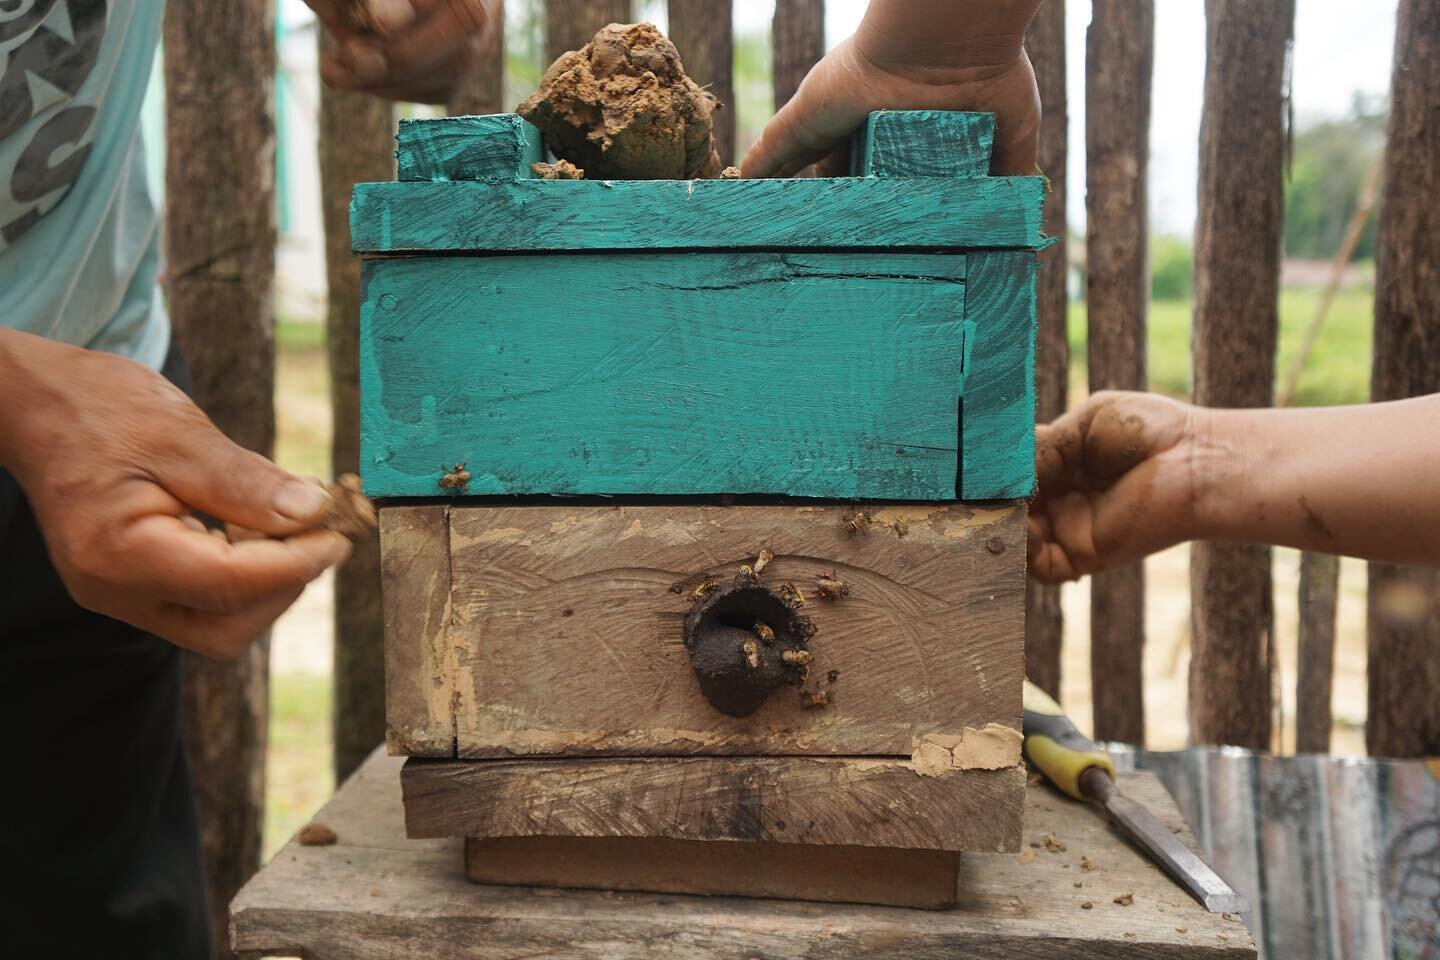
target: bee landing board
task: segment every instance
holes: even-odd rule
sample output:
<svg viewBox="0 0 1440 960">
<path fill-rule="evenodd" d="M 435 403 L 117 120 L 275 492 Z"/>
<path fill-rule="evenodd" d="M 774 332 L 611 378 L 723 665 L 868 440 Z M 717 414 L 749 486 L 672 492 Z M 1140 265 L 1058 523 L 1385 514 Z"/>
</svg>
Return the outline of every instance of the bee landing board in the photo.
<svg viewBox="0 0 1440 960">
<path fill-rule="evenodd" d="M 399 183 L 356 186 L 351 237 L 365 259 L 362 307 L 362 461 L 367 491 L 386 500 L 381 515 L 390 748 L 411 757 L 402 781 L 411 836 L 468 836 L 467 868 L 473 879 L 943 906 L 954 901 L 959 852 L 1017 850 L 1024 783 L 1018 732 L 1023 653 L 1025 505 L 1033 486 L 1033 285 L 1043 183 L 1037 178 L 986 177 L 993 122 L 986 114 L 875 113 L 855 144 L 856 177 L 786 181 L 600 182 L 526 179 L 539 154 L 533 132 L 512 117 L 451 118 L 402 124 Z"/>
</svg>

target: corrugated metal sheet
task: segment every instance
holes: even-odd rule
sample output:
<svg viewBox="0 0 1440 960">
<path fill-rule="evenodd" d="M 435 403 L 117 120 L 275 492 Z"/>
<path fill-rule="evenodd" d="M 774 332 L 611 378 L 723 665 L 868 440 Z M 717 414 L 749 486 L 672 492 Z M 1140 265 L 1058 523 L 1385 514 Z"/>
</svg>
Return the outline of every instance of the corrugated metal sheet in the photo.
<svg viewBox="0 0 1440 960">
<path fill-rule="evenodd" d="M 1440 960 L 1440 765 L 1433 761 L 1370 761 L 1311 755 L 1275 757 L 1234 748 L 1196 748 L 1175 752 L 1153 752 L 1111 747 L 1118 767 L 1152 770 L 1163 780 L 1191 825 L 1211 864 L 1253 907 L 1245 919 L 1265 960 Z"/>
</svg>

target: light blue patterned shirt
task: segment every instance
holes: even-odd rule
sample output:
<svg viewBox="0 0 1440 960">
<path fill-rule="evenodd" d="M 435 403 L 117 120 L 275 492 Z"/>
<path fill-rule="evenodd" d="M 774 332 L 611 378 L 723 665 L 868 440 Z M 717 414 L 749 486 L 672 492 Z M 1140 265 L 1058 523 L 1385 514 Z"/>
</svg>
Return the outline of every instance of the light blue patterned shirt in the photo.
<svg viewBox="0 0 1440 960">
<path fill-rule="evenodd" d="M 159 214 L 147 183 L 139 116 L 162 27 L 164 0 L 0 0 L 0 257 L 0 324 L 76 345 L 126 355 L 158 370 L 169 345 L 169 325 L 157 286 L 159 270 Z"/>
</svg>

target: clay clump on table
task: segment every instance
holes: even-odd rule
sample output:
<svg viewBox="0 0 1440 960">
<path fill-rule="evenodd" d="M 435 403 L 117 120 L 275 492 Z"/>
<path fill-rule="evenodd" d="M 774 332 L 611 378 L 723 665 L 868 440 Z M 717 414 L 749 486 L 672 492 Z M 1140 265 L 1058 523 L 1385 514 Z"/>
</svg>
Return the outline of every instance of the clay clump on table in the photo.
<svg viewBox="0 0 1440 960">
<path fill-rule="evenodd" d="M 677 179 L 714 178 L 720 171 L 720 161 L 714 145 L 712 116 L 719 102 L 686 75 L 677 50 L 651 23 L 606 25 L 582 49 L 561 55 L 548 69 L 537 91 L 522 102 L 516 111 L 540 130 L 551 153 L 583 170 L 587 179 Z"/>
</svg>

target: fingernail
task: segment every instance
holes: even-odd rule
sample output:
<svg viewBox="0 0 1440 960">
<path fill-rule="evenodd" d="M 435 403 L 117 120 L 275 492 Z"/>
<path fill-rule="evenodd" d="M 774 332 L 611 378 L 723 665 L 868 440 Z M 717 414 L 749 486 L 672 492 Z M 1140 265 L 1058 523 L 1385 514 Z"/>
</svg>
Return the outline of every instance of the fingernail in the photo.
<svg viewBox="0 0 1440 960">
<path fill-rule="evenodd" d="M 368 44 L 353 43 L 346 46 L 346 56 L 354 73 L 363 80 L 372 81 L 382 78 L 387 70 L 387 61 L 383 53 Z"/>
<path fill-rule="evenodd" d="M 292 520 L 308 523 L 314 521 L 330 505 L 330 496 L 322 487 L 298 481 L 293 481 L 280 486 L 273 495 L 272 507 L 276 512 Z"/>
</svg>

